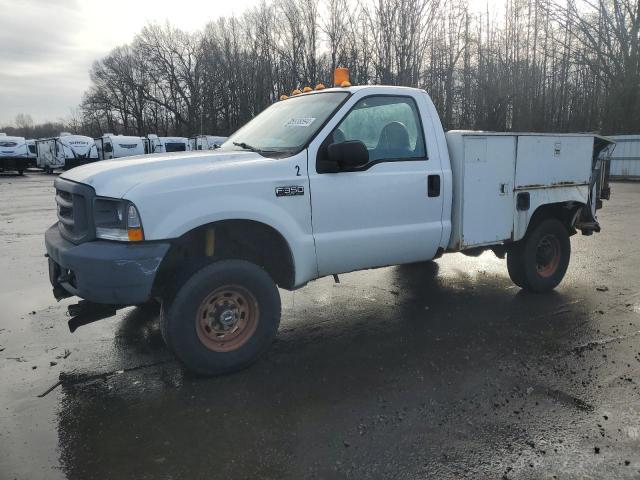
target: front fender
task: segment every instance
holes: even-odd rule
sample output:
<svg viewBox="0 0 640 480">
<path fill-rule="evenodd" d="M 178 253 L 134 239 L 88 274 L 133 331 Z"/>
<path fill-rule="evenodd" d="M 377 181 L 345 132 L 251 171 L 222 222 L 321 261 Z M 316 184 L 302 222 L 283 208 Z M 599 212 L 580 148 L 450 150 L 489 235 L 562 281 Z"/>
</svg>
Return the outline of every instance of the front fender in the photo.
<svg viewBox="0 0 640 480">
<path fill-rule="evenodd" d="M 163 210 L 161 217 L 154 214 L 159 208 L 152 208 L 143 200 L 135 204 L 140 210 L 146 240 L 157 240 L 177 238 L 198 227 L 223 220 L 249 220 L 262 223 L 271 227 L 280 233 L 287 243 L 291 252 L 295 269 L 295 279 L 294 286 L 300 286 L 318 276 L 316 257 L 310 219 L 310 204 L 307 196 L 275 198 L 272 201 L 260 198 L 236 195 L 213 198 L 210 203 L 193 199 Z"/>
</svg>

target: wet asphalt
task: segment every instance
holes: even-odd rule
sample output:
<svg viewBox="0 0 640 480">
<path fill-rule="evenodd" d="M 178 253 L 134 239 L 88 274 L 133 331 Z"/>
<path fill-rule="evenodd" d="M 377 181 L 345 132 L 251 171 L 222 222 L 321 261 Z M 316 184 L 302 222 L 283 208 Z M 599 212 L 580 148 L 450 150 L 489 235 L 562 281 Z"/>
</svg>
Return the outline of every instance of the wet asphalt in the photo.
<svg viewBox="0 0 640 480">
<path fill-rule="evenodd" d="M 181 368 L 161 340 L 155 309 L 129 308 L 113 317 L 69 333 L 64 312 L 71 300 L 56 303 L 49 291 L 42 233 L 56 220 L 51 176 L 30 171 L 24 177 L 0 176 L 0 479 L 179 479 L 382 478 L 423 479 L 640 479 L 640 184 L 614 183 L 613 197 L 600 212 L 602 234 L 572 237 L 573 256 L 566 279 L 555 292 L 545 295 L 524 294 L 509 281 L 505 263 L 489 252 L 476 259 L 456 254 L 431 262 L 340 275 L 340 285 L 325 277 L 294 293 L 283 291 L 283 318 L 277 340 L 264 358 L 246 371 L 217 378 L 198 378 Z"/>
</svg>

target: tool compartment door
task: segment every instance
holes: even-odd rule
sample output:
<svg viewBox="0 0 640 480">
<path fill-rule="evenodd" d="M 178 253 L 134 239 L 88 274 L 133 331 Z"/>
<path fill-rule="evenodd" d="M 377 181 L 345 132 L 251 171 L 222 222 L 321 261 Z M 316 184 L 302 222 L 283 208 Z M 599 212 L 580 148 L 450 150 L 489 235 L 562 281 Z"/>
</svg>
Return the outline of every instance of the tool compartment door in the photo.
<svg viewBox="0 0 640 480">
<path fill-rule="evenodd" d="M 574 136 L 566 135 L 521 135 L 518 141 L 517 164 L 516 168 L 515 181 L 516 188 L 522 189 L 577 185 L 588 185 L 591 179 L 594 142 L 592 135 L 578 135 Z"/>
<path fill-rule="evenodd" d="M 515 136 L 477 136 L 471 135 L 464 138 L 464 166 L 462 222 L 462 248 L 498 243 L 511 237 L 513 225 L 513 190 L 515 170 L 516 140 Z"/>
</svg>

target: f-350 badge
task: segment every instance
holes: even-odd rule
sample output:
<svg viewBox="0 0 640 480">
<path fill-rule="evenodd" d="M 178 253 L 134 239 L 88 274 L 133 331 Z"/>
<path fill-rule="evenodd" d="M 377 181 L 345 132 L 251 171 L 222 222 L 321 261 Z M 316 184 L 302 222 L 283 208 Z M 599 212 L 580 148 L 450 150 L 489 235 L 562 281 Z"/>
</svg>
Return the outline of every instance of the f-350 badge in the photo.
<svg viewBox="0 0 640 480">
<path fill-rule="evenodd" d="M 276 187 L 275 190 L 276 197 L 304 195 L 304 186 L 283 186 L 281 187 Z"/>
</svg>

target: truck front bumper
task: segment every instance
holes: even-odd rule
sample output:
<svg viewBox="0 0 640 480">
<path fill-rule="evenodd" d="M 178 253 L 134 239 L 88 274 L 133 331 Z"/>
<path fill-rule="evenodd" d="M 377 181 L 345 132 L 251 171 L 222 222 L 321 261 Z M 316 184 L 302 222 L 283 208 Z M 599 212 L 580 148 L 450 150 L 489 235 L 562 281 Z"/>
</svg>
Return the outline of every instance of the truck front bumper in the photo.
<svg viewBox="0 0 640 480">
<path fill-rule="evenodd" d="M 74 295 L 96 303 L 125 306 L 141 304 L 150 299 L 153 283 L 160 264 L 170 246 L 168 242 L 140 243 L 123 243 L 108 241 L 92 241 L 76 245 L 63 238 L 56 223 L 45 232 L 45 244 L 49 259 L 49 277 L 57 298 Z M 66 291 L 69 295 L 60 295 Z"/>
</svg>

